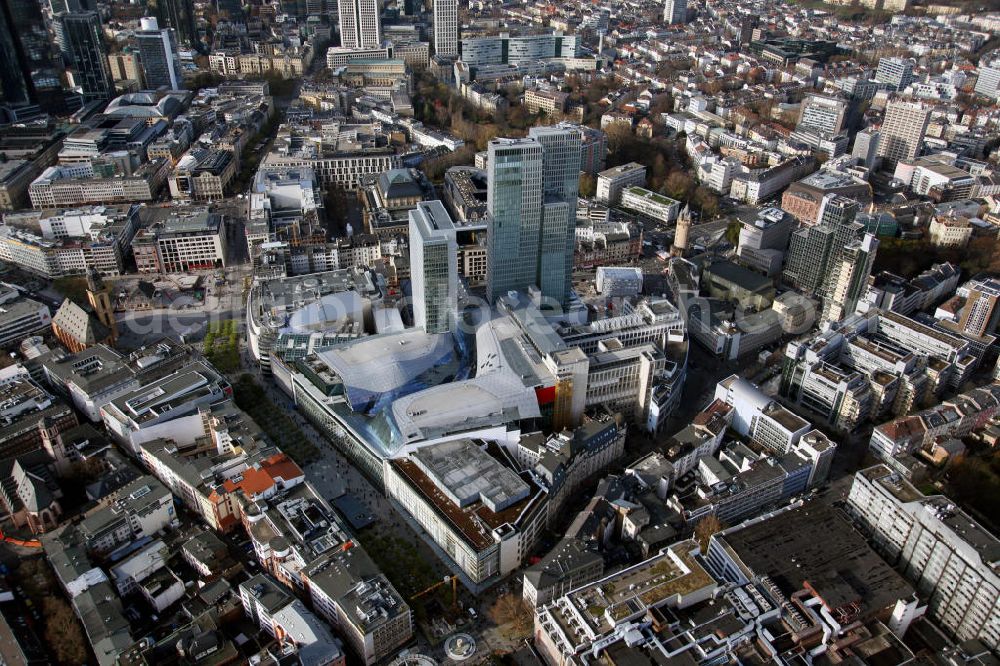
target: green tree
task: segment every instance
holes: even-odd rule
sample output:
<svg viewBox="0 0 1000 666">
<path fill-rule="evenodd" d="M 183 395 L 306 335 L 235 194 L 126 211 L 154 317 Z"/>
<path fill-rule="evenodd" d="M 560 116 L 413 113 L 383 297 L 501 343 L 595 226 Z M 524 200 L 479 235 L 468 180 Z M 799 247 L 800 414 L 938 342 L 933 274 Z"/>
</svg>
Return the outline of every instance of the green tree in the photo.
<svg viewBox="0 0 1000 666">
<path fill-rule="evenodd" d="M 717 217 L 719 207 L 718 198 L 712 191 L 705 187 L 698 185 L 691 196 L 691 204 L 700 210 L 703 221 Z"/>
<path fill-rule="evenodd" d="M 738 244 L 739 234 L 742 226 L 739 221 L 732 221 L 727 226 L 725 234 L 726 239 L 731 245 L 735 246 Z"/>
</svg>

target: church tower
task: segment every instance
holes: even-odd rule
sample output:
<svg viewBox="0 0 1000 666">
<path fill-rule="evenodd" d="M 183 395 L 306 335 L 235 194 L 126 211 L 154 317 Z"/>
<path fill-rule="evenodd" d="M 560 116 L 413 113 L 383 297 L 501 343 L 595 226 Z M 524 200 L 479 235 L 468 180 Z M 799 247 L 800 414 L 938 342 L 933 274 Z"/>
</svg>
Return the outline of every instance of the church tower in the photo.
<svg viewBox="0 0 1000 666">
<path fill-rule="evenodd" d="M 87 295 L 89 303 L 99 321 L 106 326 L 110 333 L 111 342 L 116 341 L 118 336 L 116 321 L 110 297 L 110 290 L 104 283 L 99 273 L 92 266 L 87 272 Z"/>
<path fill-rule="evenodd" d="M 671 256 L 682 257 L 688 248 L 691 223 L 691 219 L 689 207 L 686 203 L 681 210 L 677 219 L 674 240 L 670 252 Z"/>
</svg>

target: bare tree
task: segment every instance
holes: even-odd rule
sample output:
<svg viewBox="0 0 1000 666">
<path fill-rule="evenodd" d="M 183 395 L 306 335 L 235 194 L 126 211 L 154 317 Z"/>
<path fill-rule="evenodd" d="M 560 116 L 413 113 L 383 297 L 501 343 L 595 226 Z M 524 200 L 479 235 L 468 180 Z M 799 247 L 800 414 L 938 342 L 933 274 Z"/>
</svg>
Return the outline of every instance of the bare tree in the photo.
<svg viewBox="0 0 1000 666">
<path fill-rule="evenodd" d="M 526 636 L 530 634 L 533 626 L 533 611 L 523 598 L 513 593 L 508 593 L 499 597 L 490 608 L 488 612 L 489 617 L 497 626 L 507 625 L 511 636 Z"/>
<path fill-rule="evenodd" d="M 56 658 L 61 664 L 82 664 L 88 662 L 88 655 L 87 644 L 80 626 L 68 603 L 63 599 L 53 596 L 46 596 L 42 602 L 42 607 L 45 618 L 45 638 L 51 647 Z"/>
<path fill-rule="evenodd" d="M 725 524 L 716 517 L 713 513 L 702 519 L 696 524 L 694 532 L 695 538 L 699 544 L 702 553 L 706 553 L 708 549 L 709 541 L 712 535 L 725 529 Z"/>
</svg>

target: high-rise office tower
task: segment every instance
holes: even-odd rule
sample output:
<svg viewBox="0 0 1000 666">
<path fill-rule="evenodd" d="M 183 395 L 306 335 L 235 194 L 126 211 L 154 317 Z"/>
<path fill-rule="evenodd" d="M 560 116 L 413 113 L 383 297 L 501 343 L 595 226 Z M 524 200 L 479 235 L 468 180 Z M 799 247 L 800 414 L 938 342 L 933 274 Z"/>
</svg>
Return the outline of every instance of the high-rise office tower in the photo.
<svg viewBox="0 0 1000 666">
<path fill-rule="evenodd" d="M 876 81 L 885 85 L 890 89 L 894 91 L 899 91 L 907 87 L 915 78 L 913 72 L 913 61 L 896 57 L 882 57 L 879 61 L 875 76 Z"/>
<path fill-rule="evenodd" d="M 428 333 L 443 333 L 452 329 L 457 317 L 458 278 L 457 273 L 457 245 L 455 224 L 440 200 L 418 203 L 416 208 L 409 212 L 409 233 L 411 280 L 414 324 Z"/>
<path fill-rule="evenodd" d="M 165 86 L 172 91 L 180 88 L 180 70 L 174 33 L 172 29 L 161 29 L 155 17 L 141 18 L 141 29 L 135 33 L 136 49 L 139 55 L 147 88 L 155 90 Z"/>
<path fill-rule="evenodd" d="M 881 135 L 878 129 L 868 128 L 857 132 L 852 152 L 852 156 L 861 160 L 864 166 L 869 169 L 873 169 L 877 161 L 879 144 Z"/>
<path fill-rule="evenodd" d="M 160 24 L 175 31 L 176 38 L 180 45 L 189 46 L 195 44 L 197 40 L 194 4 L 193 0 L 154 0 L 150 5 L 150 9 L 154 11 Z"/>
<path fill-rule="evenodd" d="M 543 151 L 543 204 L 538 257 L 537 284 L 543 295 L 565 303 L 569 296 L 571 288 L 575 239 L 575 224 L 581 160 L 581 134 L 575 130 L 556 127 L 536 127 L 529 130 L 529 137 L 541 143 Z"/>
<path fill-rule="evenodd" d="M 38 0 L 0 0 L 0 101 L 13 105 L 38 104 L 43 110 L 59 112 L 65 109 L 65 98 L 56 48 L 52 41 Z"/>
<path fill-rule="evenodd" d="M 490 303 L 510 291 L 524 290 L 536 284 L 537 272 L 539 236 L 541 225 L 543 190 L 542 183 L 543 149 L 539 140 L 529 139 L 493 139 L 488 146 L 487 215 L 487 293 Z"/>
<path fill-rule="evenodd" d="M 376 48 L 382 44 L 380 19 L 381 5 L 380 0 L 338 0 L 338 5 L 341 46 L 348 48 Z"/>
<path fill-rule="evenodd" d="M 0 71 L 0 102 L 8 104 L 28 104 L 32 102 L 33 92 L 28 74 L 23 62 L 23 56 L 15 25 L 9 11 L 9 3 L 0 1 L 0 59 L 4 64 Z"/>
<path fill-rule="evenodd" d="M 887 170 L 894 169 L 898 161 L 915 159 L 919 154 L 928 124 L 931 110 L 918 102 L 895 100 L 887 104 L 877 152 Z"/>
<path fill-rule="evenodd" d="M 664 15 L 664 22 L 669 25 L 680 24 L 686 23 L 687 19 L 687 0 L 665 0 Z"/>
<path fill-rule="evenodd" d="M 817 95 L 809 95 L 801 102 L 797 129 L 807 129 L 827 133 L 832 135 L 839 134 L 843 128 L 847 107 L 844 101 L 836 98 Z"/>
<path fill-rule="evenodd" d="M 458 56 L 458 0 L 433 0 L 433 22 L 434 44 L 435 54 L 443 56 Z"/>
<path fill-rule="evenodd" d="M 861 239 L 864 235 L 864 226 L 853 221 L 860 205 L 855 201 L 844 196 L 830 194 L 825 197 L 820 210 L 820 221 L 817 225 L 798 229 L 792 235 L 783 276 L 786 281 L 804 290 L 824 296 L 829 285 L 828 278 L 832 266 L 836 266 L 841 254 L 852 241 Z"/>
<path fill-rule="evenodd" d="M 848 197 L 840 196 L 833 194 L 828 194 L 824 198 L 820 205 L 818 213 L 818 223 L 828 225 L 846 225 L 853 221 L 859 210 L 860 206 L 857 201 Z"/>
<path fill-rule="evenodd" d="M 879 242 L 872 234 L 866 234 L 860 239 L 855 239 L 849 242 L 830 265 L 827 283 L 824 290 L 826 294 L 823 304 L 822 319 L 826 321 L 837 321 L 854 313 L 867 290 Z"/>
<path fill-rule="evenodd" d="M 975 279 L 966 286 L 968 293 L 959 317 L 958 327 L 964 334 L 974 337 L 981 337 L 991 334 L 996 331 L 998 322 L 1000 318 L 1000 280 L 988 277 Z"/>
<path fill-rule="evenodd" d="M 487 291 L 491 302 L 510 291 L 524 291 L 533 286 L 538 287 L 543 298 L 565 304 L 570 296 L 575 234 L 575 216 L 581 158 L 581 140 L 579 131 L 562 127 L 539 127 L 531 130 L 526 140 L 499 139 L 490 142 L 487 196 L 488 227 L 487 240 Z"/>
<path fill-rule="evenodd" d="M 102 39 L 102 30 L 100 18 L 96 11 L 62 14 L 57 20 L 61 23 L 66 50 L 72 54 L 73 79 L 75 84 L 79 87 L 87 101 L 107 100 L 113 96 L 115 89 Z"/>
<path fill-rule="evenodd" d="M 50 0 L 48 4 L 51 10 L 53 16 L 63 13 L 78 13 L 96 9 L 94 0 Z"/>
<path fill-rule="evenodd" d="M 739 41 L 741 45 L 749 45 L 753 39 L 754 30 L 758 27 L 760 18 L 755 14 L 748 14 L 740 18 L 740 24 Z"/>
</svg>

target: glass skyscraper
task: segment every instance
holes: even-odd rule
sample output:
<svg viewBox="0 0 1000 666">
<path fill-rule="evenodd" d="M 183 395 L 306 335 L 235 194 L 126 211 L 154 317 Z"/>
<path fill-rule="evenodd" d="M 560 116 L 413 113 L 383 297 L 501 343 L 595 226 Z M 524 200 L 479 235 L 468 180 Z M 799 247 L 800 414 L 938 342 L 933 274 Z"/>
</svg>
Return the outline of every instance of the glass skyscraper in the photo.
<svg viewBox="0 0 1000 666">
<path fill-rule="evenodd" d="M 197 42 L 194 5 L 193 0 L 156 0 L 149 5 L 156 13 L 159 23 L 174 30 L 178 41 L 181 45 L 190 46 Z"/>
<path fill-rule="evenodd" d="M 536 139 L 494 139 L 488 146 L 489 163 L 487 193 L 487 293 L 490 303 L 510 291 L 522 291 L 535 284 L 539 254 L 538 250 L 542 211 L 542 146 Z"/>
<path fill-rule="evenodd" d="M 529 136 L 539 142 L 543 149 L 543 209 L 540 233 L 537 275 L 537 284 L 543 295 L 565 303 L 571 290 L 575 236 L 575 225 L 581 163 L 581 138 L 579 132 L 553 127 L 538 127 L 530 129 Z"/>
<path fill-rule="evenodd" d="M 451 330 L 457 316 L 458 283 L 457 266 L 457 246 L 455 224 L 440 200 L 419 203 L 409 214 L 409 230 L 411 279 L 414 325 L 430 333 L 444 333 Z"/>
<path fill-rule="evenodd" d="M 565 304 L 570 294 L 574 245 L 575 219 L 580 166 L 581 140 L 577 131 L 555 127 L 532 128 L 527 139 L 497 139 L 490 142 L 487 202 L 488 223 L 487 244 L 487 293 L 491 302 L 511 291 L 523 291 L 537 285 L 543 297 Z"/>
<path fill-rule="evenodd" d="M 65 106 L 65 96 L 62 85 L 60 60 L 57 50 L 50 37 L 38 0 L 0 0 L 0 56 L 4 62 L 0 72 L 0 92 L 3 102 L 14 105 L 37 103 L 44 111 L 61 112 Z"/>
<path fill-rule="evenodd" d="M 858 201 L 838 195 L 826 195 L 821 207 L 819 225 L 797 229 L 792 235 L 784 274 L 785 280 L 806 291 L 825 297 L 833 287 L 832 269 L 837 265 L 846 247 L 854 241 L 862 239 L 864 235 L 864 225 L 854 222 L 859 206 Z"/>
<path fill-rule="evenodd" d="M 63 38 L 66 50 L 71 54 L 74 73 L 74 82 L 81 90 L 87 101 L 106 100 L 112 97 L 115 89 L 102 40 L 102 29 L 99 15 L 94 11 L 64 14 L 57 19 L 61 22 Z"/>
</svg>

